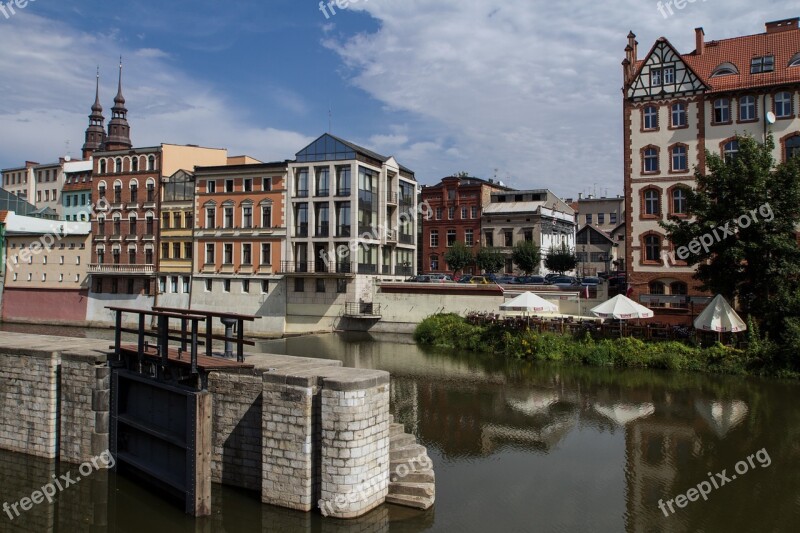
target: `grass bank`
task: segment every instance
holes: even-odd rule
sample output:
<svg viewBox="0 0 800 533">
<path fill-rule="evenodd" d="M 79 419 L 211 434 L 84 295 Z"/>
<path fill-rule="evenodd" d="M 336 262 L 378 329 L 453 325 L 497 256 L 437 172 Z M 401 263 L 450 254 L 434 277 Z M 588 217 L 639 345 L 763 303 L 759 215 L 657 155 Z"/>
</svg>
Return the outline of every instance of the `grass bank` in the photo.
<svg viewBox="0 0 800 533">
<path fill-rule="evenodd" d="M 646 342 L 633 338 L 606 339 L 596 340 L 587 335 L 578 339 L 569 335 L 530 331 L 509 331 L 501 325 L 480 326 L 471 324 L 457 314 L 437 314 L 424 319 L 416 328 L 414 338 L 418 343 L 436 347 L 498 354 L 511 358 L 536 361 L 625 368 L 649 368 L 740 375 L 755 375 L 798 379 L 800 374 L 775 355 L 770 346 L 752 339 L 747 351 L 716 344 L 709 347 L 701 347 L 679 342 Z"/>
</svg>

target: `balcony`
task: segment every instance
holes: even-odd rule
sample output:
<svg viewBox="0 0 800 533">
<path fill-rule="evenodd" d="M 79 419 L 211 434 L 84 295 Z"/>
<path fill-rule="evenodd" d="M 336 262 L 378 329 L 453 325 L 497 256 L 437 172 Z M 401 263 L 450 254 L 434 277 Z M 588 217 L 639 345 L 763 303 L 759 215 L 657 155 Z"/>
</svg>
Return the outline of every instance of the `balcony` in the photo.
<svg viewBox="0 0 800 533">
<path fill-rule="evenodd" d="M 345 309 L 344 316 L 350 318 L 373 319 L 381 319 L 381 311 L 380 304 L 376 304 L 369 302 L 347 302 L 345 305 Z"/>
<path fill-rule="evenodd" d="M 338 263 L 328 263 L 319 260 L 314 262 L 308 261 L 282 261 L 278 273 L 281 274 L 352 274 L 354 271 L 354 264 L 342 262 Z"/>
<path fill-rule="evenodd" d="M 155 271 L 155 265 L 133 265 L 111 264 L 96 264 L 89 264 L 88 272 L 98 274 L 153 274 Z"/>
<path fill-rule="evenodd" d="M 399 238 L 399 242 L 402 244 L 415 244 L 415 236 L 413 235 L 409 235 L 401 234 Z"/>
<path fill-rule="evenodd" d="M 376 264 L 368 264 L 358 263 L 358 274 L 378 274 L 378 269 Z"/>
<path fill-rule="evenodd" d="M 394 242 L 396 243 L 398 239 L 398 231 L 395 229 L 390 229 L 386 231 L 386 241 L 389 242 Z"/>
<path fill-rule="evenodd" d="M 395 269 L 395 275 L 397 276 L 401 276 L 408 277 L 413 275 L 413 267 L 409 266 L 396 266 Z"/>
<path fill-rule="evenodd" d="M 388 204 L 396 205 L 398 202 L 398 194 L 395 192 L 391 191 L 387 191 L 386 198 Z"/>
</svg>

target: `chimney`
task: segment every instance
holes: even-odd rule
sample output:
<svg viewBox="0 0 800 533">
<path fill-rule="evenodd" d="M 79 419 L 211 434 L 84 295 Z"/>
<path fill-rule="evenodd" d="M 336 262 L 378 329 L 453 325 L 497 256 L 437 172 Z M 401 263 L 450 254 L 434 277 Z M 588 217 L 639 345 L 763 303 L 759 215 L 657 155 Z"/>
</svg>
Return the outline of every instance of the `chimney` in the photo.
<svg viewBox="0 0 800 533">
<path fill-rule="evenodd" d="M 695 55 L 703 55 L 705 46 L 704 39 L 704 31 L 702 27 L 695 28 L 696 38 L 696 46 Z"/>
<path fill-rule="evenodd" d="M 584 193 L 578 193 L 578 200 L 582 200 L 583 194 Z"/>
<path fill-rule="evenodd" d="M 800 17 L 793 18 L 770 22 L 766 22 L 766 33 L 768 34 L 779 33 L 798 29 L 798 24 L 800 21 Z"/>
</svg>

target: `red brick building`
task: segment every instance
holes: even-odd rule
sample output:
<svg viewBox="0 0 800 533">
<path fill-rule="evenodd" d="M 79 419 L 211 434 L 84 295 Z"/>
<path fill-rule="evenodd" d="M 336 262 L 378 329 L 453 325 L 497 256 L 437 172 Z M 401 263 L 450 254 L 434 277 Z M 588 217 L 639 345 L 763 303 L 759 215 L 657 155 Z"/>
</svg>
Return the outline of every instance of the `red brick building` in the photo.
<svg viewBox="0 0 800 533">
<path fill-rule="evenodd" d="M 438 184 L 423 187 L 420 200 L 430 206 L 430 217 L 422 220 L 422 267 L 421 274 L 437 273 L 452 273 L 444 259 L 444 254 L 457 241 L 476 251 L 481 244 L 481 217 L 484 207 L 490 203 L 491 193 L 513 190 L 495 181 L 466 176 L 453 176 L 444 178 Z M 472 273 L 473 266 L 465 268 L 465 273 Z"/>
</svg>

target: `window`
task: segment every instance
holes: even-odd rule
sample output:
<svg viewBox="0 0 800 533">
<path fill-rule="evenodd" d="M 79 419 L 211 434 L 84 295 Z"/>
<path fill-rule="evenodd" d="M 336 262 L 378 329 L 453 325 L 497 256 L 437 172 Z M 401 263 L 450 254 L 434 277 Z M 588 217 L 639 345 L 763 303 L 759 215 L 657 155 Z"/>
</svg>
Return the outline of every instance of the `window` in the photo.
<svg viewBox="0 0 800 533">
<path fill-rule="evenodd" d="M 593 215 L 591 214 L 586 214 L 585 217 L 585 223 L 588 224 L 592 224 L 593 222 Z"/>
<path fill-rule="evenodd" d="M 598 216 L 598 224 L 600 225 L 604 225 L 605 223 L 605 213 L 599 213 Z"/>
<path fill-rule="evenodd" d="M 129 264 L 132 265 L 136 264 L 136 249 L 134 248 L 130 248 L 129 251 Z"/>
<path fill-rule="evenodd" d="M 658 111 L 657 107 L 653 106 L 648 106 L 644 108 L 643 117 L 644 115 L 644 130 L 654 130 L 658 128 Z"/>
<path fill-rule="evenodd" d="M 46 255 L 42 257 L 44 258 L 43 259 L 42 264 L 45 265 L 47 264 L 47 257 Z"/>
<path fill-rule="evenodd" d="M 172 257 L 175 259 L 180 259 L 181 257 L 181 244 L 179 243 L 173 243 L 173 253 Z"/>
<path fill-rule="evenodd" d="M 170 227 L 170 217 L 169 213 L 163 213 L 162 216 L 162 229 L 169 229 Z"/>
<path fill-rule="evenodd" d="M 659 172 L 659 164 L 658 149 L 650 147 L 644 150 L 643 154 L 644 172 L 647 173 L 655 173 Z"/>
<path fill-rule="evenodd" d="M 262 178 L 262 191 L 267 192 L 271 191 L 272 189 L 272 183 L 271 178 L 267 177 L 263 177 L 265 178 Z"/>
<path fill-rule="evenodd" d="M 430 237 L 430 247 L 435 248 L 439 246 L 439 237 L 438 230 L 431 230 Z"/>
<path fill-rule="evenodd" d="M 216 191 L 216 180 L 207 180 L 206 183 L 206 192 L 209 193 L 215 193 Z"/>
<path fill-rule="evenodd" d="M 223 261 L 224 264 L 229 265 L 233 264 L 233 243 L 225 243 L 223 246 L 223 250 L 224 254 Z"/>
<path fill-rule="evenodd" d="M 772 72 L 774 69 L 774 56 L 770 55 L 771 56 L 764 56 L 751 59 L 751 74 L 756 74 L 761 73 Z"/>
<path fill-rule="evenodd" d="M 121 173 L 122 171 L 122 159 L 117 157 L 114 161 L 114 172 L 117 173 Z"/>
<path fill-rule="evenodd" d="M 136 235 L 137 233 L 137 219 L 135 215 L 133 215 L 129 217 L 129 235 Z"/>
<path fill-rule="evenodd" d="M 234 180 L 232 179 L 226 179 L 224 182 L 224 190 L 226 193 L 230 193 L 234 192 Z"/>
<path fill-rule="evenodd" d="M 70 207 L 71 205 L 71 195 L 66 195 L 65 198 L 65 207 Z"/>
<path fill-rule="evenodd" d="M 683 145 L 676 145 L 672 147 L 671 152 L 672 152 L 671 157 L 672 171 L 678 172 L 681 171 L 685 171 L 688 169 L 687 148 Z"/>
<path fill-rule="evenodd" d="M 435 219 L 437 220 L 441 220 L 443 211 L 442 207 L 436 207 L 435 212 Z"/>
<path fill-rule="evenodd" d="M 785 141 L 785 147 L 786 161 L 800 154 L 800 135 L 796 135 L 791 137 Z"/>
<path fill-rule="evenodd" d="M 484 233 L 485 246 L 489 247 L 493 247 L 494 245 L 493 233 L 492 231 L 488 231 Z"/>
<path fill-rule="evenodd" d="M 169 244 L 167 243 L 162 243 L 161 246 L 161 255 L 162 259 L 168 259 L 169 257 Z"/>
<path fill-rule="evenodd" d="M 653 87 L 662 85 L 662 69 L 653 69 L 651 68 L 650 72 L 651 86 Z"/>
<path fill-rule="evenodd" d="M 315 169 L 315 192 L 316 196 L 328 196 L 330 192 L 329 187 L 329 167 L 319 167 Z"/>
<path fill-rule="evenodd" d="M 326 288 L 325 279 L 323 278 L 317 278 L 315 281 L 316 288 L 316 292 L 318 293 L 322 293 L 326 292 Z"/>
<path fill-rule="evenodd" d="M 224 279 L 223 282 L 223 291 L 227 293 L 231 292 L 230 291 L 231 282 L 230 279 Z"/>
<path fill-rule="evenodd" d="M 181 213 L 177 212 L 174 212 L 172 217 L 173 225 L 172 227 L 177 229 L 181 228 L 182 224 L 181 217 Z"/>
<path fill-rule="evenodd" d="M 269 281 L 267 280 L 262 280 L 261 283 L 261 290 L 262 294 L 267 294 L 269 291 Z"/>
<path fill-rule="evenodd" d="M 187 294 L 190 293 L 190 279 L 188 276 L 184 276 L 183 278 L 182 276 L 182 289 L 183 293 Z"/>
<path fill-rule="evenodd" d="M 668 85 L 673 84 L 675 80 L 675 71 L 674 67 L 665 67 L 663 70 L 663 84 Z"/>
<path fill-rule="evenodd" d="M 139 170 L 139 158 L 137 157 L 133 157 L 131 161 L 131 171 L 134 172 L 138 172 Z"/>
<path fill-rule="evenodd" d="M 649 294 L 658 295 L 665 295 L 665 284 L 659 281 L 654 281 L 649 283 L 648 290 L 649 288 Z"/>
<path fill-rule="evenodd" d="M 211 279 L 205 279 L 204 286 L 205 284 L 205 292 L 212 292 L 213 288 L 213 280 Z"/>
<path fill-rule="evenodd" d="M 714 113 L 713 115 L 715 124 L 721 124 L 730 122 L 730 100 L 726 98 L 721 98 L 714 101 Z"/>
<path fill-rule="evenodd" d="M 213 229 L 215 226 L 215 207 L 206 207 L 206 223 L 205 225 L 206 229 Z"/>
<path fill-rule="evenodd" d="M 250 281 L 245 279 L 246 280 L 242 280 L 242 292 L 245 293 L 249 293 L 250 291 Z"/>
<path fill-rule="evenodd" d="M 155 169 L 155 156 L 151 154 L 148 158 L 147 163 L 147 170 L 151 171 Z"/>
<path fill-rule="evenodd" d="M 65 263 L 63 254 L 62 256 L 60 256 L 59 264 L 62 265 Z"/>
<path fill-rule="evenodd" d="M 126 289 L 127 294 L 134 294 L 134 279 L 130 277 L 127 281 L 127 285 Z"/>
<path fill-rule="evenodd" d="M 215 244 L 207 243 L 205 247 L 205 264 L 215 264 Z"/>
<path fill-rule="evenodd" d="M 154 264 L 153 257 L 153 249 L 151 248 L 146 248 L 145 251 L 145 264 L 151 265 Z"/>
<path fill-rule="evenodd" d="M 81 259 L 80 256 L 77 256 L 76 259 L 76 265 L 80 265 L 81 263 L 80 264 Z"/>
<path fill-rule="evenodd" d="M 737 157 L 739 149 L 739 145 L 738 140 L 732 140 L 724 144 L 723 149 L 723 156 L 726 162 L 730 163 Z"/>
<path fill-rule="evenodd" d="M 471 218 L 474 219 L 478 218 L 478 207 L 476 206 L 472 206 L 471 211 Z"/>
<path fill-rule="evenodd" d="M 252 192 L 252 178 L 244 178 L 243 183 L 243 191 L 246 192 Z"/>
<path fill-rule="evenodd" d="M 234 224 L 234 218 L 233 207 L 224 207 L 224 228 L 233 228 Z"/>
<path fill-rule="evenodd" d="M 337 176 L 337 196 L 349 196 L 351 193 L 351 166 L 342 166 L 336 168 Z"/>
<path fill-rule="evenodd" d="M 677 188 L 672 191 L 672 210 L 673 214 L 682 214 L 684 215 L 688 213 L 687 198 L 687 193 L 685 189 L 681 188 Z"/>
<path fill-rule="evenodd" d="M 242 265 L 252 265 L 252 243 L 242 243 Z"/>
<path fill-rule="evenodd" d="M 305 290 L 305 278 L 295 278 L 294 287 L 294 291 L 297 292 L 304 292 Z"/>
<path fill-rule="evenodd" d="M 784 91 L 776 94 L 774 102 L 775 110 L 775 114 L 777 118 L 787 118 L 792 116 L 793 112 L 792 94 Z"/>
<path fill-rule="evenodd" d="M 159 287 L 158 289 L 160 294 L 166 293 L 166 277 L 159 277 L 158 280 Z"/>
<path fill-rule="evenodd" d="M 655 189 L 648 189 L 644 191 L 644 199 L 645 215 L 651 215 L 656 216 L 660 215 L 660 209 L 659 192 Z"/>
<path fill-rule="evenodd" d="M 507 247 L 512 247 L 513 245 L 513 231 L 511 230 L 505 230 L 504 233 L 504 246 Z"/>
<path fill-rule="evenodd" d="M 178 293 L 178 277 L 176 276 L 171 276 L 170 279 L 170 292 L 173 293 Z"/>
<path fill-rule="evenodd" d="M 260 265 L 271 265 L 272 261 L 271 252 L 271 243 L 261 243 L 261 256 Z"/>
<path fill-rule="evenodd" d="M 466 246 L 470 247 L 474 246 L 474 230 L 472 229 L 466 229 L 465 232 L 465 242 Z"/>
<path fill-rule="evenodd" d="M 343 294 L 347 292 L 347 280 L 343 279 L 337 279 L 337 293 L 339 294 Z"/>
<path fill-rule="evenodd" d="M 193 256 L 193 249 L 192 244 L 191 242 L 187 242 L 183 244 L 184 252 L 184 257 L 190 260 Z"/>
<path fill-rule="evenodd" d="M 134 182 L 133 181 L 130 185 L 130 199 L 131 203 L 137 203 L 138 199 L 138 185 Z"/>
<path fill-rule="evenodd" d="M 438 256 L 434 255 L 432 255 L 430 261 L 430 270 L 435 271 L 439 270 L 439 261 Z"/>
<path fill-rule="evenodd" d="M 456 230 L 454 229 L 449 229 L 448 228 L 446 237 L 447 247 L 451 247 L 455 244 L 456 240 Z"/>
<path fill-rule="evenodd" d="M 688 295 L 688 285 L 683 282 L 674 282 L 670 284 L 670 290 L 671 294 L 676 295 Z"/>
<path fill-rule="evenodd" d="M 645 239 L 645 260 L 649 262 L 659 262 L 661 254 L 661 240 L 659 236 L 655 235 L 648 235 Z"/>
<path fill-rule="evenodd" d="M 671 110 L 671 127 L 676 128 L 681 128 L 687 126 L 687 118 L 686 105 L 683 103 L 677 103 L 672 105 Z"/>
<path fill-rule="evenodd" d="M 308 169 L 304 168 L 302 169 L 298 169 L 295 178 L 295 197 L 308 197 Z"/>
<path fill-rule="evenodd" d="M 448 220 L 453 220 L 455 217 L 455 208 L 456 207 L 452 206 L 448 208 Z"/>
<path fill-rule="evenodd" d="M 752 121 L 756 120 L 756 100 L 754 95 L 747 95 L 739 98 L 739 121 Z"/>
<path fill-rule="evenodd" d="M 252 228 L 252 206 L 243 206 L 242 208 L 243 218 L 242 227 L 247 229 Z"/>
</svg>

